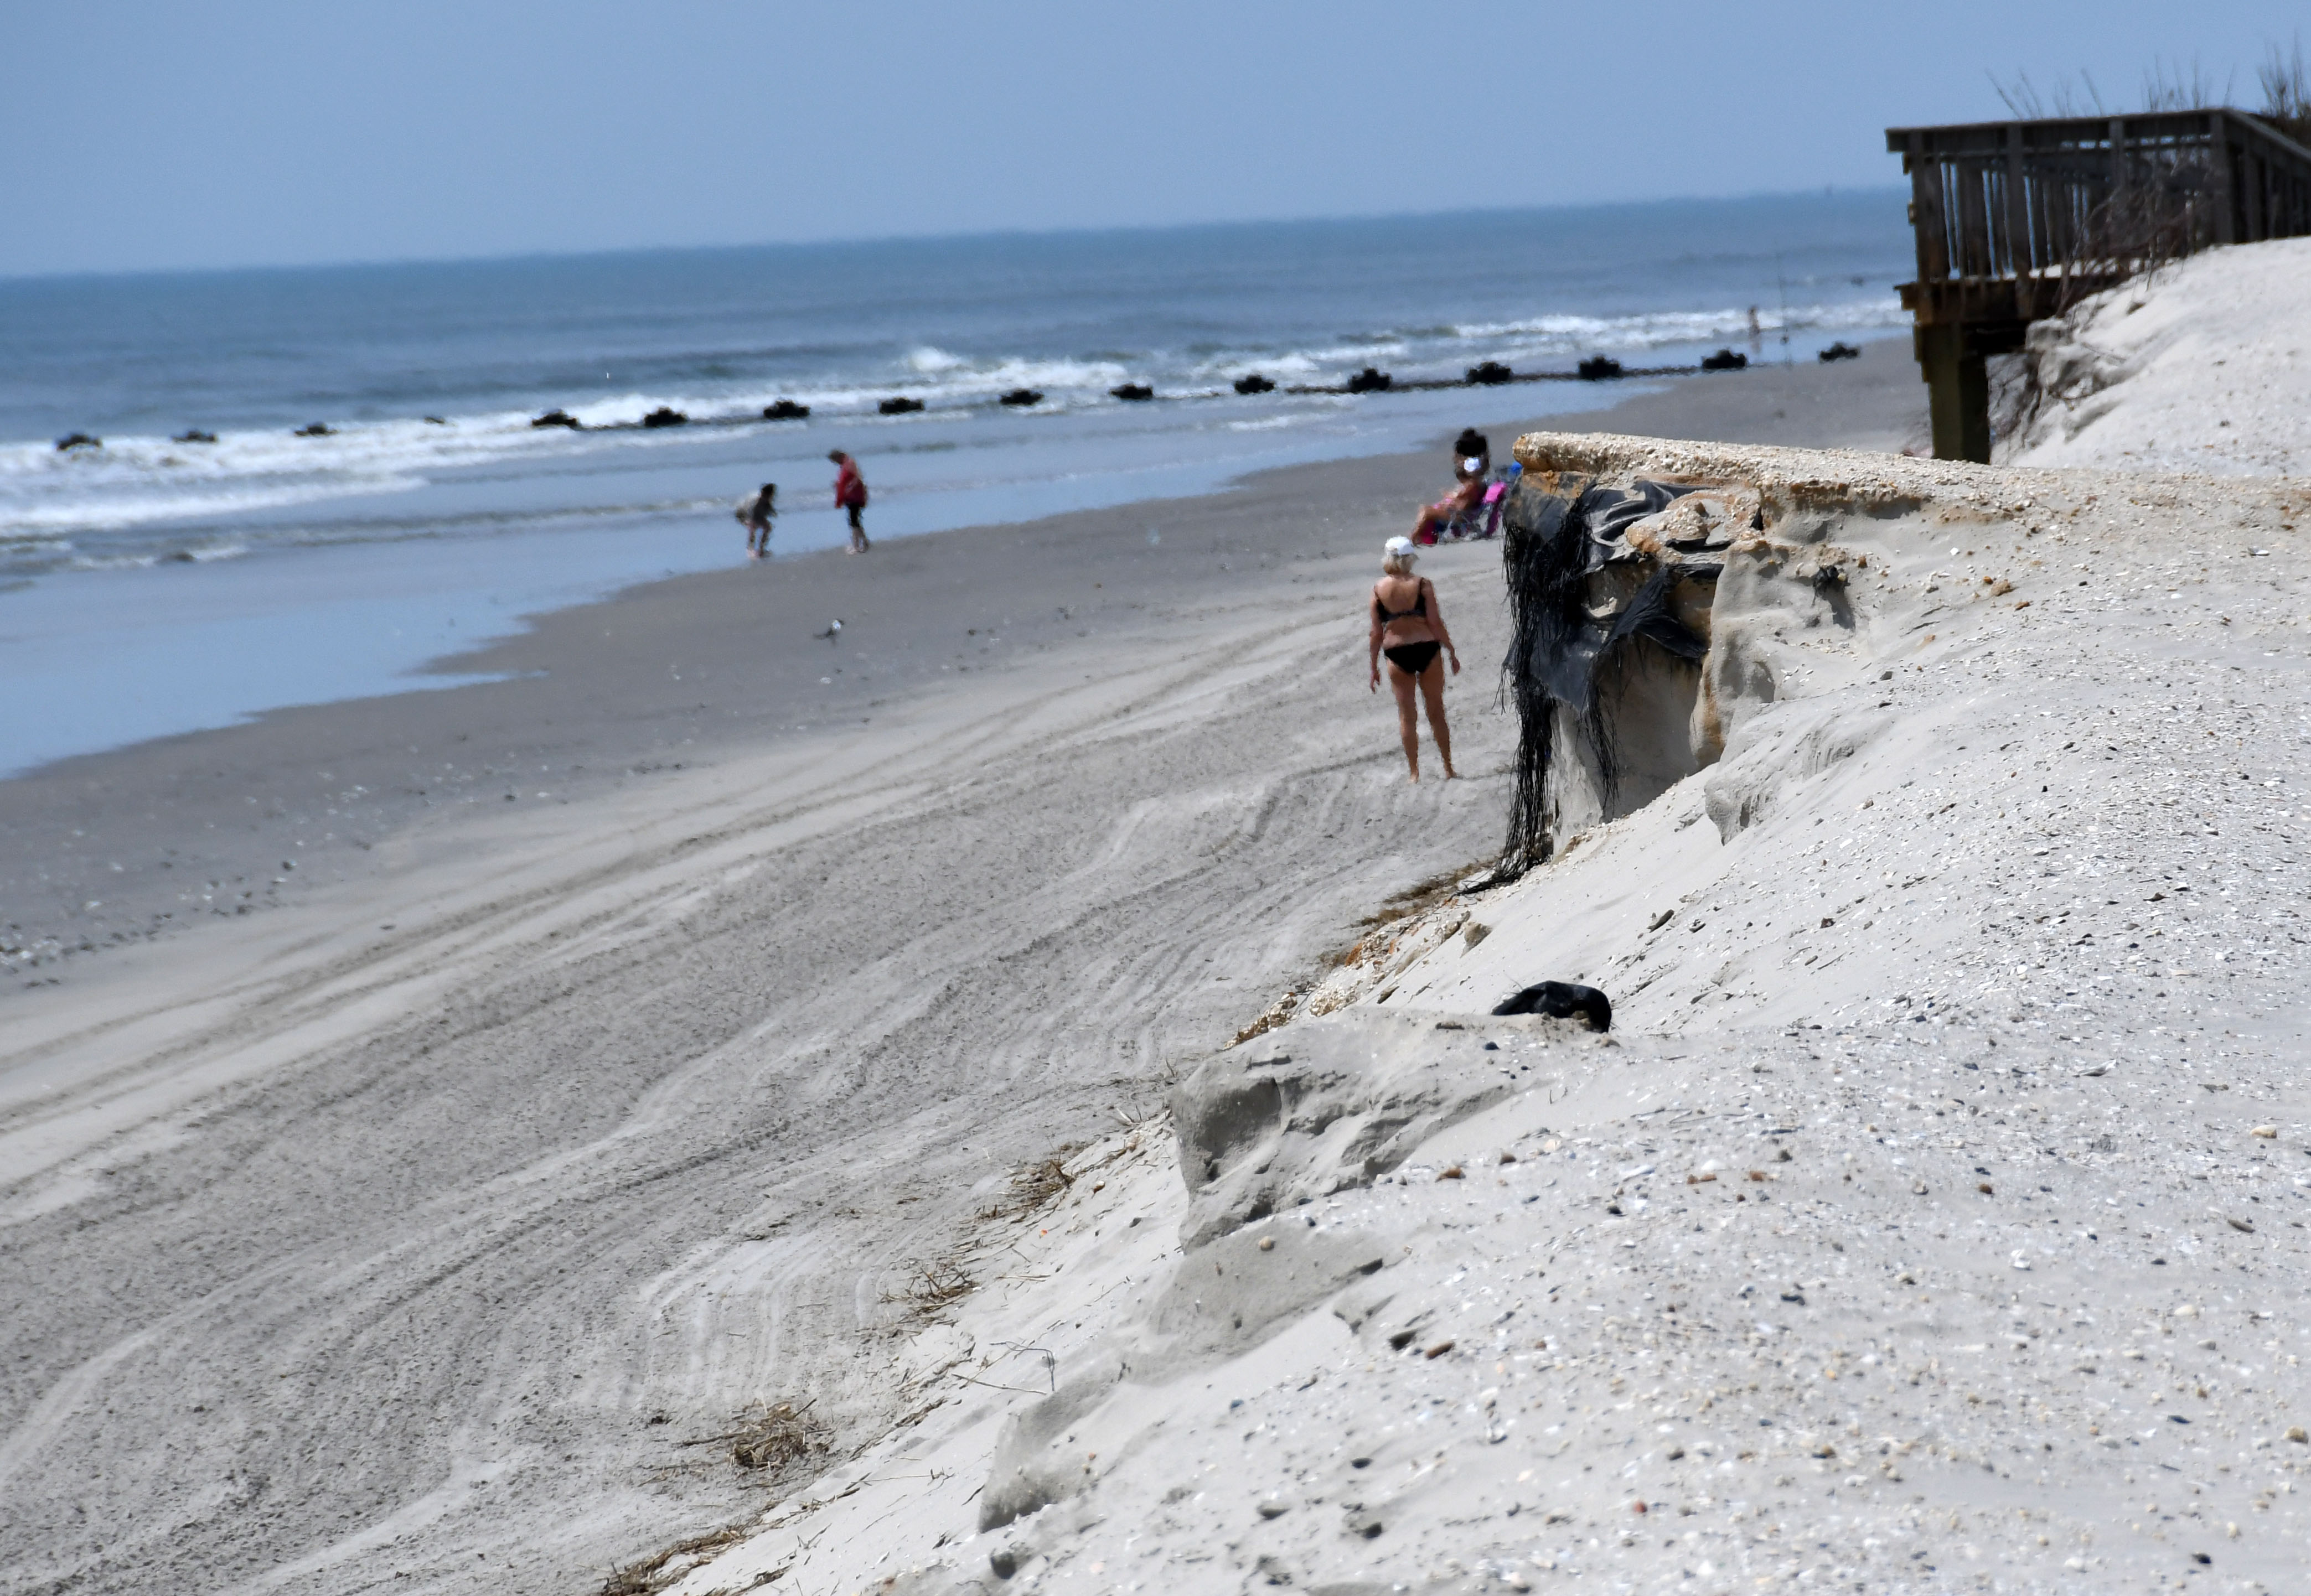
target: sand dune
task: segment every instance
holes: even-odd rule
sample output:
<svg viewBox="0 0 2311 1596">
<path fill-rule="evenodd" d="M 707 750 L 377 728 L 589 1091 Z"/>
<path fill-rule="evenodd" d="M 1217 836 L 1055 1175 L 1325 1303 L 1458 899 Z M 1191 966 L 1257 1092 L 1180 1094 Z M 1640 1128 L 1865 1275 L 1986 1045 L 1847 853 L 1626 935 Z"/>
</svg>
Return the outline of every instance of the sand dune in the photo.
<svg viewBox="0 0 2311 1596">
<path fill-rule="evenodd" d="M 2289 239 L 2207 251 L 2089 299 L 2066 316 L 2032 327 L 2027 359 L 2042 399 L 2018 435 L 2001 443 L 1999 458 L 2032 466 L 2104 466 L 2128 469 L 2253 475 L 2311 475 L 2311 436 L 2303 423 L 2311 397 L 2311 239 Z"/>
</svg>

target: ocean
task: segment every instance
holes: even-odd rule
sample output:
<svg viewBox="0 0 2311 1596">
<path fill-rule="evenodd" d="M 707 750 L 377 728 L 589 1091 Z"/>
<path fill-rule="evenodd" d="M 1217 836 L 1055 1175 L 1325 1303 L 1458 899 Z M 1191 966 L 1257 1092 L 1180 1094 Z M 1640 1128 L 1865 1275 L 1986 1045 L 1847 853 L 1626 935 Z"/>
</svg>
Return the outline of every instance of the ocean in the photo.
<svg viewBox="0 0 2311 1596">
<path fill-rule="evenodd" d="M 745 551 L 731 504 L 765 480 L 780 484 L 776 549 L 791 554 L 842 542 L 825 453 L 841 447 L 860 458 L 874 495 L 867 523 L 877 538 L 1208 491 L 1263 467 L 1422 446 L 1455 430 L 1598 404 L 1596 387 L 1566 381 L 1363 395 L 1293 394 L 1376 365 L 1400 381 L 1454 380 L 1481 361 L 1558 373 L 1599 353 L 1633 368 L 1684 365 L 1724 344 L 1759 359 L 1810 361 L 1825 343 L 1886 336 L 1904 325 L 1892 285 L 1910 274 L 1903 190 L 1391 218 L 336 267 L 0 280 L 0 772 L 281 707 L 459 681 L 419 667 L 552 609 L 656 576 L 737 563 Z M 809 406 L 807 421 L 763 420 L 780 399 Z M 635 425 L 660 407 L 687 415 L 684 426 Z M 1278 388 L 1241 397 L 1234 380 L 1255 372 Z M 1154 388 L 1150 403 L 1111 397 L 1127 381 Z M 1042 396 L 1028 409 L 999 402 L 1022 387 Z M 531 426 L 557 407 L 582 428 Z M 879 414 L 898 396 L 921 410 Z"/>
</svg>

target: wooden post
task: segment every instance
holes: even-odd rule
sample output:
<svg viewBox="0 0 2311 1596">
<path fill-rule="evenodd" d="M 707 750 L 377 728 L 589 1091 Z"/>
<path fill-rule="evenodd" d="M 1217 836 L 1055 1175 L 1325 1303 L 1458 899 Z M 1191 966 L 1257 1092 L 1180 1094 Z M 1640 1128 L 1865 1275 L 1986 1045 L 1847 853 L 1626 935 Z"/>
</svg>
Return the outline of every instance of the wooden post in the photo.
<svg viewBox="0 0 2311 1596">
<path fill-rule="evenodd" d="M 2212 203 L 2214 209 L 2212 241 L 2220 246 L 2238 241 L 2235 208 L 2233 168 L 2227 119 L 2219 109 L 2209 114 L 2209 158 L 2211 165 L 2213 182 Z"/>
<path fill-rule="evenodd" d="M 1906 136 L 1905 160 L 1912 182 L 1911 205 L 1918 280 L 1922 284 L 1937 282 L 1950 271 L 1942 208 L 1943 189 L 1940 163 L 1926 155 L 1923 133 L 1914 130 Z"/>
<path fill-rule="evenodd" d="M 1930 411 L 1934 458 L 1989 463 L 1991 449 L 1985 357 L 1971 349 L 1963 325 L 1929 324 L 1914 328 L 1915 353 L 1930 390 Z"/>
</svg>

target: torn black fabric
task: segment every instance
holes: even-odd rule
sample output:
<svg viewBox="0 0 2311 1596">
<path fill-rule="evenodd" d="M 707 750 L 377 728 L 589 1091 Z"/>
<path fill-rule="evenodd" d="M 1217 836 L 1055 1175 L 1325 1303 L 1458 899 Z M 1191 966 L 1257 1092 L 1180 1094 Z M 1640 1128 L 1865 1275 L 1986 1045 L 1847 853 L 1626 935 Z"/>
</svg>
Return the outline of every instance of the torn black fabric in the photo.
<svg viewBox="0 0 2311 1596">
<path fill-rule="evenodd" d="M 1496 876 L 1511 879 L 1548 859 L 1546 790 L 1560 707 L 1583 720 L 1609 801 L 1619 784 L 1614 730 L 1597 682 L 1601 672 L 1618 672 L 1630 647 L 1639 640 L 1696 664 L 1706 653 L 1707 642 L 1678 619 L 1672 601 L 1679 569 L 1659 568 L 1617 614 L 1592 616 L 1588 601 L 1590 576 L 1610 562 L 1632 557 L 1624 539 L 1627 528 L 1699 486 L 1641 480 L 1625 488 L 1567 481 L 1554 493 L 1526 475 L 1513 488 L 1506 510 L 1504 558 L 1513 636 L 1504 666 L 1504 690 L 1520 716 L 1520 737 L 1508 835 Z M 1714 576 L 1713 568 L 1685 567 L 1686 576 Z"/>
<path fill-rule="evenodd" d="M 1666 566 L 1657 569 L 1618 615 L 1611 617 L 1611 624 L 1599 650 L 1600 658 L 1611 652 L 1617 644 L 1631 637 L 1641 637 L 1688 661 L 1697 663 L 1705 656 L 1708 642 L 1677 618 L 1672 605 L 1672 595 L 1679 575 L 1679 569 Z"/>
</svg>

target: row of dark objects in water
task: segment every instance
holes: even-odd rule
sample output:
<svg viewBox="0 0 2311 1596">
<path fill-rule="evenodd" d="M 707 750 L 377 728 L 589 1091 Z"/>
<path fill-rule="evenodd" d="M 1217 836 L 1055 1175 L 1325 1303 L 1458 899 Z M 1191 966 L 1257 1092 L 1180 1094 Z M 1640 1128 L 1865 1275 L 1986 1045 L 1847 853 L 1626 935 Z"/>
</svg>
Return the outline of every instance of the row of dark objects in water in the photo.
<svg viewBox="0 0 2311 1596">
<path fill-rule="evenodd" d="M 1363 394 L 1377 392 L 1427 390 L 1566 379 L 1565 372 L 1518 373 L 1502 362 L 1487 361 L 1468 369 L 1461 383 L 1441 379 L 1398 383 L 1391 374 L 1368 365 L 1339 387 L 1294 386 L 1282 390 L 1290 395 Z M 1694 367 L 1626 368 L 1610 357 L 1598 356 L 1581 362 L 1574 376 L 1584 380 L 1684 374 Z M 761 411 L 762 419 L 771 421 L 803 420 L 811 414 L 809 406 L 782 398 Z M 1749 357 L 1724 347 L 1702 360 L 1698 369 L 1706 371 L 1744 369 Z M 895 395 L 877 402 L 877 414 L 885 416 L 919 413 L 928 408 L 921 399 Z M 1238 395 L 1251 397 L 1277 391 L 1277 382 L 1256 371 L 1236 379 L 1232 386 Z M 1122 402 L 1150 402 L 1158 396 L 1150 385 L 1126 382 L 1109 390 L 1110 397 Z M 1046 396 L 1040 390 L 1020 387 L 1002 394 L 998 402 L 1006 407 L 1026 408 L 1040 405 Z M 642 418 L 639 426 L 649 429 L 688 424 L 689 416 L 664 406 Z M 558 407 L 533 419 L 531 426 L 580 429 L 584 424 Z M 1841 342 L 1819 352 L 1823 362 L 1858 357 L 1860 351 Z"/>
<path fill-rule="evenodd" d="M 102 449 L 102 438 L 80 432 L 74 432 L 57 440 L 55 447 L 60 452 Z M 213 445 L 219 441 L 216 433 L 196 428 L 172 436 L 170 441 L 183 445 Z M 292 435 L 302 438 L 324 438 L 336 435 L 337 431 L 321 421 L 293 430 Z M 423 418 L 428 424 L 449 425 L 445 418 L 428 415 Z M 549 424 L 541 418 L 534 425 Z M 566 424 L 576 427 L 577 422 L 566 421 Z"/>
<path fill-rule="evenodd" d="M 1489 360 L 1468 370 L 1463 383 L 1438 380 L 1397 383 L 1391 374 L 1368 366 L 1338 388 L 1295 386 L 1283 390 L 1295 395 L 1406 391 L 1562 379 L 1563 373 L 1535 373 L 1520 377 L 1505 364 Z M 1653 368 L 1628 373 L 1618 362 L 1601 357 L 1582 362 L 1578 374 L 1583 379 L 1674 374 L 1690 368 Z M 762 410 L 762 419 L 775 421 L 807 419 L 811 407 L 783 398 Z M 927 408 L 924 400 L 896 395 L 877 402 L 877 414 L 885 416 L 920 413 Z M 1246 397 L 1274 392 L 1278 385 L 1262 374 L 1251 373 L 1234 380 L 1234 392 Z M 1151 385 L 1126 382 L 1109 390 L 1109 396 L 1122 402 L 1149 402 L 1158 397 Z M 1040 405 L 1046 396 L 1040 390 L 1021 387 L 1003 393 L 998 402 L 1006 407 L 1026 408 Z M 639 424 L 645 429 L 688 424 L 689 416 L 667 406 L 645 415 Z M 1702 370 L 1739 369 L 1747 364 L 1746 357 L 1726 349 L 1703 361 Z M 581 423 L 558 407 L 532 420 L 531 426 L 581 428 Z M 1824 360 L 1842 357 L 1825 352 Z"/>
<path fill-rule="evenodd" d="M 1391 374 L 1368 366 L 1339 387 L 1295 386 L 1283 389 L 1290 395 L 1350 394 L 1426 390 L 1566 379 L 1567 373 L 1555 372 L 1518 374 L 1504 362 L 1487 361 L 1468 369 L 1462 382 L 1438 379 L 1397 382 Z M 1601 355 L 1582 361 L 1572 376 L 1588 381 L 1683 374 L 1694 368 L 1674 367 L 1627 369 L 1616 360 Z M 636 426 L 650 431 L 690 424 L 687 414 L 662 406 L 645 415 L 638 423 L 611 423 L 605 431 Z M 763 421 L 807 420 L 811 406 L 782 398 L 762 409 Z M 1702 359 L 1698 369 L 1709 371 L 1745 369 L 1749 357 L 1727 347 Z M 583 430 L 586 424 L 559 406 L 531 419 L 531 428 Z M 877 414 L 888 416 L 925 411 L 924 400 L 896 395 L 878 402 Z M 1248 397 L 1274 392 L 1278 385 L 1260 373 L 1250 373 L 1234 380 L 1234 392 Z M 1148 402 L 1157 397 L 1152 386 L 1127 382 L 1110 390 L 1110 397 L 1124 402 Z M 1000 396 L 1000 405 L 1025 409 L 1040 404 L 1045 397 L 1042 391 L 1020 387 Z M 102 448 L 102 439 L 77 431 L 56 441 L 58 451 Z M 1825 363 L 1858 358 L 1862 351 L 1841 341 L 1818 352 L 1818 359 Z M 171 440 L 181 444 L 214 444 L 216 434 L 193 428 Z M 335 429 L 318 422 L 294 431 L 298 437 L 335 436 Z M 424 416 L 429 424 L 448 424 L 441 417 Z"/>
<path fill-rule="evenodd" d="M 102 448 L 102 439 L 84 432 L 74 432 L 57 440 L 55 448 L 61 452 Z M 215 434 L 196 428 L 174 436 L 173 441 L 182 444 L 214 444 L 218 440 Z M 298 435 L 309 435 L 302 432 Z"/>
</svg>

